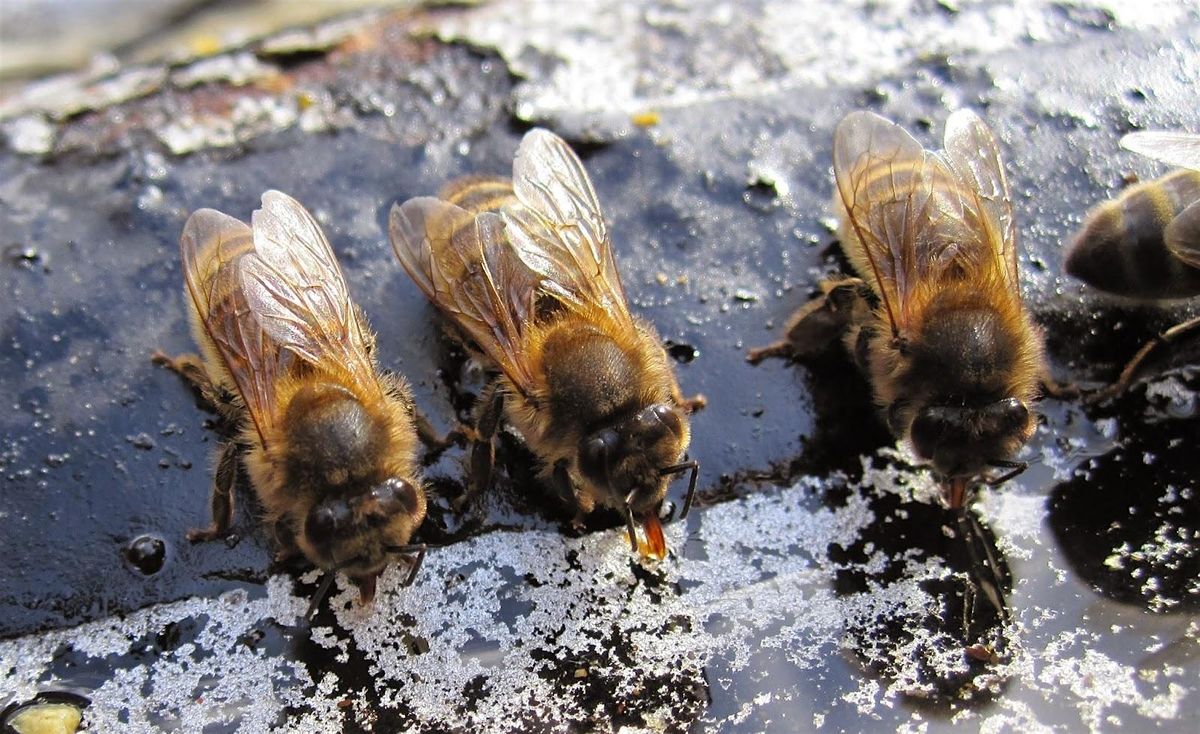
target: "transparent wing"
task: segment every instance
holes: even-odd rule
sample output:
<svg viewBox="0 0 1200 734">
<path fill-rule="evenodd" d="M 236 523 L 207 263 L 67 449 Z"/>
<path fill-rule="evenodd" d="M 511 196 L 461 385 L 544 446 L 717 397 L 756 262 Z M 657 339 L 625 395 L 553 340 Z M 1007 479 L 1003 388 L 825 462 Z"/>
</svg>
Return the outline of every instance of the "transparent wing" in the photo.
<svg viewBox="0 0 1200 734">
<path fill-rule="evenodd" d="M 1200 268 L 1200 201 L 1196 201 L 1179 213 L 1168 225 L 1164 233 L 1164 241 L 1169 251 L 1176 257 L 1183 262 L 1194 268 Z"/>
<path fill-rule="evenodd" d="M 1014 293 L 1019 293 L 1018 249 L 1012 199 L 998 146 L 990 129 L 974 111 L 963 109 L 953 113 L 947 120 L 944 140 L 945 157 L 961 183 L 960 193 L 965 198 L 963 212 L 968 229 L 978 235 L 972 240 L 986 249 L 993 250 Z"/>
<path fill-rule="evenodd" d="M 255 251 L 243 258 L 241 268 L 246 300 L 265 332 L 279 347 L 316 367 L 349 374 L 360 388 L 378 384 L 366 347 L 364 327 L 359 321 L 335 255 L 316 221 L 297 201 L 279 191 L 268 191 L 262 195 L 262 208 L 253 212 L 251 224 Z"/>
<path fill-rule="evenodd" d="M 565 301 L 597 304 L 631 322 L 623 289 L 613 256 L 608 232 L 593 188 L 580 160 L 561 138 L 544 129 L 534 129 L 525 135 L 515 157 L 513 167 L 513 191 L 520 205 L 503 206 L 502 213 L 510 242 L 517 255 L 527 267 L 542 278 L 541 288 Z"/>
<path fill-rule="evenodd" d="M 533 370 L 523 349 L 525 329 L 533 312 L 537 278 L 516 256 L 505 234 L 505 224 L 499 215 L 490 212 L 474 215 L 458 206 L 432 197 L 420 197 L 392 207 L 389 220 L 389 233 L 392 246 L 405 270 L 432 303 L 452 319 L 501 369 L 518 388 L 527 391 L 533 386 Z"/>
<path fill-rule="evenodd" d="M 269 338 L 253 313 L 243 290 L 241 262 L 255 250 L 251 230 L 246 224 L 212 209 L 202 209 L 193 213 L 185 224 L 180 242 L 185 282 L 201 323 L 225 369 L 241 396 L 261 438 L 270 432 L 277 419 L 274 385 L 279 368 L 279 349 Z"/>
<path fill-rule="evenodd" d="M 1144 131 L 1126 134 L 1120 141 L 1121 146 L 1127 149 L 1174 166 L 1196 170 L 1200 170 L 1200 134 L 1159 131 Z"/>
<path fill-rule="evenodd" d="M 848 254 L 864 277 L 872 278 L 895 333 L 905 332 L 910 322 L 911 297 L 918 285 L 938 276 L 949 264 L 964 256 L 964 243 L 973 236 L 964 218 L 964 203 L 959 195 L 956 174 L 940 156 L 927 152 L 911 135 L 894 123 L 873 113 L 861 111 L 848 114 L 835 129 L 833 157 L 837 192 L 849 226 L 861 245 L 856 252 L 852 242 Z"/>
</svg>

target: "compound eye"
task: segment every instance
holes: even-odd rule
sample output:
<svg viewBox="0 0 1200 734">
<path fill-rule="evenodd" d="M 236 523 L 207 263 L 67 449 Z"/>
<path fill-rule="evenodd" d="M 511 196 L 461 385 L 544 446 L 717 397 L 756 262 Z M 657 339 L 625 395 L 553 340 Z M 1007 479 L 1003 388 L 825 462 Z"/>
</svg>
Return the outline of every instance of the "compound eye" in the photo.
<svg viewBox="0 0 1200 734">
<path fill-rule="evenodd" d="M 945 442 L 950 431 L 951 425 L 950 417 L 945 408 L 937 407 L 927 407 L 919 411 L 912 423 L 910 430 L 910 437 L 914 448 L 918 456 L 924 459 L 932 459 L 938 446 Z"/>
<path fill-rule="evenodd" d="M 608 467 L 611 460 L 616 455 L 619 444 L 619 436 L 613 428 L 606 428 L 586 439 L 580 457 L 580 467 L 583 473 L 596 480 L 606 480 L 608 475 Z"/>
<path fill-rule="evenodd" d="M 400 513 L 413 514 L 417 511 L 419 502 L 418 491 L 411 483 L 399 478 L 390 478 L 383 483 L 373 488 L 366 498 L 368 510 L 368 516 L 384 520 L 388 519 Z"/>
<path fill-rule="evenodd" d="M 309 512 L 305 525 L 305 532 L 313 542 L 319 543 L 330 541 L 351 524 L 352 518 L 352 513 L 348 505 L 343 500 L 330 500 L 315 507 Z"/>
<path fill-rule="evenodd" d="M 668 405 L 659 403 L 650 406 L 642 410 L 637 416 L 637 427 L 640 434 L 651 439 L 656 439 L 669 432 L 679 439 L 683 432 L 682 420 L 677 411 Z"/>
<path fill-rule="evenodd" d="M 1009 397 L 990 406 L 989 411 L 996 425 L 996 435 L 1007 435 L 1023 430 L 1029 421 L 1029 410 L 1018 398 Z"/>
</svg>

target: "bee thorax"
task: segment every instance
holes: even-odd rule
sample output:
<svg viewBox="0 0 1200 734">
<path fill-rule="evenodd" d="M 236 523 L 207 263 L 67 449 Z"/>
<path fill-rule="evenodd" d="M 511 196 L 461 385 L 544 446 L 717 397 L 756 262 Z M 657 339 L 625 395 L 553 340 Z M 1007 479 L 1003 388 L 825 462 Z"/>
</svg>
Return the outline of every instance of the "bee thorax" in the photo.
<svg viewBox="0 0 1200 734">
<path fill-rule="evenodd" d="M 343 487 L 363 479 L 369 474 L 386 448 L 387 432 L 378 419 L 368 413 L 361 402 L 345 388 L 327 383 L 302 387 L 289 403 L 285 415 L 288 475 L 294 486 L 321 485 L 332 488 Z"/>
<path fill-rule="evenodd" d="M 1018 358 L 1018 348 L 1011 334 L 1006 330 L 999 314 L 989 309 L 943 311 L 934 315 L 927 321 L 918 337 L 909 343 L 912 379 L 932 380 L 937 386 L 928 392 L 941 396 L 961 398 L 965 403 L 989 402 L 1003 395 L 1007 378 Z"/>
<path fill-rule="evenodd" d="M 550 408 L 554 422 L 560 426 L 587 427 L 609 422 L 616 415 L 627 412 L 636 406 L 637 387 L 641 382 L 637 367 L 628 355 L 608 336 L 589 329 L 571 332 L 564 330 L 552 335 L 545 345 L 545 373 L 552 397 Z"/>
</svg>

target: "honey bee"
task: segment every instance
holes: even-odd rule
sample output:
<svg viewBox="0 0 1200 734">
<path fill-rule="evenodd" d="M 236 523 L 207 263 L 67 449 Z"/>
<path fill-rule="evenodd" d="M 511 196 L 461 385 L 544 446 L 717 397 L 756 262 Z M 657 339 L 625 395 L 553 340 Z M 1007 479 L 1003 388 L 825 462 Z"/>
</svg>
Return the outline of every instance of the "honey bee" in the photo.
<svg viewBox="0 0 1200 734">
<path fill-rule="evenodd" d="M 1041 334 L 1022 303 L 1018 285 L 1017 239 L 1010 192 L 995 139 L 985 123 L 973 112 L 961 109 L 948 117 L 943 151 L 928 151 L 900 126 L 871 112 L 852 112 L 839 123 L 834 135 L 835 206 L 839 215 L 841 244 L 859 277 L 824 282 L 819 296 L 792 316 L 785 338 L 747 354 L 752 364 L 768 356 L 807 357 L 839 336 L 868 378 L 876 401 L 892 434 L 910 443 L 919 459 L 930 462 L 949 507 L 963 509 L 976 477 L 997 485 L 1023 471 L 1027 464 L 1012 459 L 1036 429 L 1031 406 L 1047 373 Z M 1006 470 L 988 478 L 990 468 Z"/>
<path fill-rule="evenodd" d="M 630 313 L 597 197 L 580 160 L 561 138 L 538 128 L 525 135 L 514 158 L 512 178 L 471 177 L 450 183 L 438 197 L 420 197 L 392 206 L 389 229 L 391 243 L 404 269 L 435 306 L 450 319 L 463 341 L 497 377 L 481 393 L 475 422 L 468 499 L 489 484 L 494 461 L 493 439 L 503 421 L 516 430 L 540 461 L 539 478 L 577 509 L 576 522 L 599 505 L 623 513 L 632 548 L 662 559 L 667 553 L 659 516 L 671 476 L 691 470 L 684 516 L 694 496 L 698 464 L 684 456 L 690 441 L 689 415 L 704 405 L 703 397 L 683 398 L 659 336 L 648 322 Z M 640 547 L 635 524 L 640 524 L 646 536 Z"/>
<path fill-rule="evenodd" d="M 1142 132 L 1126 135 L 1121 142 L 1122 147 L 1181 168 L 1160 178 L 1132 186 L 1115 199 L 1097 205 L 1088 213 L 1082 226 L 1069 245 L 1064 264 L 1066 272 L 1093 287 L 1117 295 L 1146 300 L 1190 298 L 1200 295 L 1200 135 L 1166 132 Z M 1200 326 L 1200 318 L 1192 319 L 1170 328 L 1142 347 L 1122 371 L 1115 383 L 1089 396 L 1089 402 L 1099 402 L 1121 394 L 1135 377 L 1140 366 L 1158 346 L 1171 343 Z"/>
<path fill-rule="evenodd" d="M 198 209 L 186 221 L 180 243 L 192 331 L 202 352 L 171 358 L 157 351 L 153 360 L 179 373 L 238 432 L 223 444 L 216 462 L 210 527 L 189 531 L 189 541 L 208 541 L 228 533 L 234 510 L 234 489 L 240 460 L 283 548 L 282 558 L 300 552 L 315 565 L 329 572 L 307 611 L 310 619 L 338 569 L 357 583 L 363 605 L 372 601 L 377 577 L 392 559 L 401 559 L 411 568 L 405 585 L 412 582 L 426 548 L 408 542 L 426 513 L 426 499 L 417 473 L 416 439 L 434 439 L 426 421 L 416 412 L 406 384 L 399 377 L 379 372 L 373 356 L 373 337 L 360 310 L 352 302 L 333 251 L 315 220 L 297 201 L 278 191 L 267 191 L 249 225 L 212 209 Z"/>
</svg>

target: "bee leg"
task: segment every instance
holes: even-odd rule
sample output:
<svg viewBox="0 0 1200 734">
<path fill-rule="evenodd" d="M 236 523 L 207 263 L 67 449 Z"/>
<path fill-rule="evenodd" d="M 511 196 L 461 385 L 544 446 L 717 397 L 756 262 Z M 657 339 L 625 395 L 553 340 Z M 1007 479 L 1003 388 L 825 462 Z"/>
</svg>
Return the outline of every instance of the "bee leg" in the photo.
<svg viewBox="0 0 1200 734">
<path fill-rule="evenodd" d="M 503 394 L 498 388 L 498 383 L 494 382 L 485 390 L 480 402 L 483 407 L 476 422 L 477 435 L 473 442 L 471 456 L 471 474 L 467 493 L 453 503 L 457 511 L 468 505 L 484 489 L 490 485 L 495 453 L 493 438 L 498 430 L 503 410 Z"/>
<path fill-rule="evenodd" d="M 357 322 L 360 325 L 363 338 L 363 346 L 368 358 L 373 358 L 376 344 L 376 335 L 368 326 L 369 322 L 365 312 L 359 304 L 355 303 L 353 308 Z"/>
<path fill-rule="evenodd" d="M 686 413 L 693 414 L 705 408 L 708 402 L 706 396 L 702 394 L 697 394 L 693 396 L 680 401 L 680 405 Z"/>
<path fill-rule="evenodd" d="M 1043 394 L 1052 398 L 1059 400 L 1069 400 L 1079 397 L 1081 392 L 1079 387 L 1075 384 L 1071 382 L 1058 382 L 1048 373 L 1042 376 L 1041 385 Z"/>
<path fill-rule="evenodd" d="M 577 506 L 576 495 L 575 489 L 569 475 L 569 469 L 567 459 L 560 459 L 554 464 L 551 475 L 551 483 L 556 492 L 563 503 L 572 506 Z"/>
<path fill-rule="evenodd" d="M 402 560 L 408 565 L 409 571 L 401 585 L 404 588 L 412 585 L 421 567 L 428 548 L 425 543 L 396 546 L 388 546 L 387 552 L 399 554 Z"/>
<path fill-rule="evenodd" d="M 784 337 L 766 346 L 749 350 L 746 359 L 752 364 L 756 364 L 769 357 L 782 357 L 790 359 L 802 359 L 814 356 L 824 350 L 844 334 L 861 310 L 859 306 L 867 306 L 862 290 L 866 286 L 863 280 L 856 278 L 847 278 L 838 280 L 827 280 L 820 283 L 821 294 L 798 309 L 787 321 Z"/>
<path fill-rule="evenodd" d="M 151 356 L 151 361 L 155 364 L 168 368 L 182 377 L 191 387 L 195 389 L 214 406 L 220 405 L 221 401 L 217 396 L 217 392 L 209 377 L 199 356 L 195 354 L 183 354 L 173 358 L 167 355 L 160 350 L 155 350 Z"/>
<path fill-rule="evenodd" d="M 746 361 L 755 366 L 762 361 L 769 358 L 778 357 L 788 359 L 793 358 L 793 349 L 791 344 L 786 337 L 769 344 L 763 347 L 749 349 L 746 356 Z"/>
<path fill-rule="evenodd" d="M 466 439 L 467 433 L 462 427 L 457 427 L 449 431 L 443 436 L 439 436 L 432 424 L 424 413 L 414 407 L 412 412 L 415 426 L 419 440 L 432 452 L 438 452 L 451 446 L 462 442 Z"/>
<path fill-rule="evenodd" d="M 232 441 L 227 441 L 221 451 L 215 472 L 214 483 L 211 498 L 212 524 L 206 529 L 192 529 L 187 532 L 187 539 L 192 542 L 209 541 L 226 535 L 231 527 L 234 510 L 234 487 L 237 475 L 237 468 L 240 451 L 238 444 Z"/>
<path fill-rule="evenodd" d="M 274 523 L 273 529 L 278 549 L 274 556 L 274 561 L 281 564 L 286 563 L 302 555 L 295 541 L 294 533 L 283 518 Z"/>
<path fill-rule="evenodd" d="M 1152 340 L 1146 343 L 1125 366 L 1116 382 L 1091 394 L 1084 401 L 1089 404 L 1098 404 L 1116 397 L 1125 391 L 1133 381 L 1137 374 L 1140 367 L 1153 351 L 1161 345 L 1165 346 L 1194 330 L 1200 328 L 1200 316 L 1174 326 L 1158 335 Z"/>
</svg>

